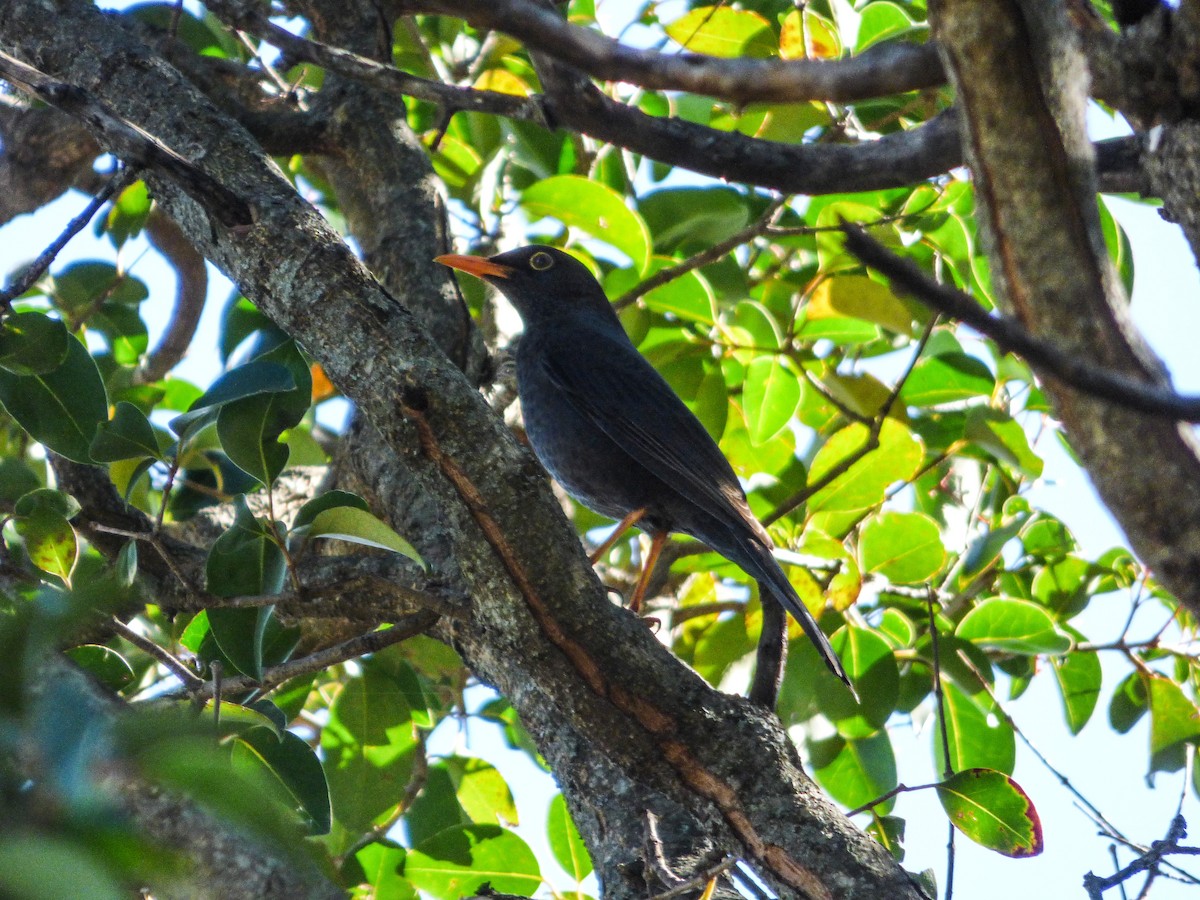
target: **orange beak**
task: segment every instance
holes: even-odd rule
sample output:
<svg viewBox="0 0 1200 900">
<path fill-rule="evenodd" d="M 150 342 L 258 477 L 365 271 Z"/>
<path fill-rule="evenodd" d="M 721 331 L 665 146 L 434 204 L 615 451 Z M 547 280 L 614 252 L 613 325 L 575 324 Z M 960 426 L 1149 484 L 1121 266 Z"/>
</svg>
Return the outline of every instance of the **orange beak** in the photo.
<svg viewBox="0 0 1200 900">
<path fill-rule="evenodd" d="M 435 257 L 434 261 L 452 268 L 457 269 L 481 278 L 493 277 L 505 279 L 510 278 L 514 270 L 512 268 L 495 263 L 486 258 L 478 256 L 451 254 L 446 254 Z"/>
</svg>

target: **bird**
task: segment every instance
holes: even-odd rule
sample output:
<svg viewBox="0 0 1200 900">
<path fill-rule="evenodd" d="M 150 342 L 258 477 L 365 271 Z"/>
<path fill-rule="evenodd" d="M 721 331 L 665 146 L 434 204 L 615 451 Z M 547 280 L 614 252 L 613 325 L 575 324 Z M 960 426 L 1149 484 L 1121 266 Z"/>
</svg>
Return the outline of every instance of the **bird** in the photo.
<svg viewBox="0 0 1200 900">
<path fill-rule="evenodd" d="M 619 523 L 611 537 L 593 556 L 593 562 L 630 527 L 637 524 L 652 540 L 629 607 L 639 613 L 649 576 L 670 533 L 690 534 L 742 568 L 760 584 L 760 592 L 775 603 L 763 603 L 763 628 L 750 700 L 773 709 L 777 698 L 786 650 L 786 609 L 799 623 L 830 671 L 854 691 L 837 654 L 773 556 L 773 541 L 752 512 L 735 472 L 705 428 L 630 340 L 603 289 L 584 264 L 567 252 L 547 245 L 531 245 L 488 257 L 452 254 L 439 255 L 434 261 L 477 277 L 499 290 L 513 304 L 525 327 L 516 349 L 517 386 L 528 442 L 545 469 L 576 501 Z"/>
</svg>

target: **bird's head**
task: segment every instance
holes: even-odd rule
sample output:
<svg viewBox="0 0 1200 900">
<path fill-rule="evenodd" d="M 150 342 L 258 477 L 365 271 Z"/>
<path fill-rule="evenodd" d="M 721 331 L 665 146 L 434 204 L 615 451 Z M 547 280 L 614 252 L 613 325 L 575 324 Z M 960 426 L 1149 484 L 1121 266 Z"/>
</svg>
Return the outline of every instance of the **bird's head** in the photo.
<svg viewBox="0 0 1200 900">
<path fill-rule="evenodd" d="M 489 257 L 449 254 L 436 257 L 435 261 L 476 276 L 494 286 L 510 300 L 528 327 L 545 321 L 579 315 L 592 315 L 607 323 L 621 325 L 601 287 L 586 266 L 569 254 L 550 246 L 531 245 Z"/>
</svg>

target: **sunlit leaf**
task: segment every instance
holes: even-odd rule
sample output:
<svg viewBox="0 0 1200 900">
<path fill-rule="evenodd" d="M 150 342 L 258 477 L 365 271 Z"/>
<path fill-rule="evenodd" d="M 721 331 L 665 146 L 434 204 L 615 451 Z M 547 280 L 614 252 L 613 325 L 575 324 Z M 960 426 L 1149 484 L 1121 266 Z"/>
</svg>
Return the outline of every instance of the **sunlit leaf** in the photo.
<svg viewBox="0 0 1200 900">
<path fill-rule="evenodd" d="M 998 598 L 985 601 L 976 606 L 963 618 L 955 632 L 957 636 L 987 648 L 1013 653 L 1034 655 L 1063 653 L 1071 646 L 1070 638 L 1056 628 L 1053 618 L 1039 605 L 1023 600 Z"/>
<path fill-rule="evenodd" d="M 1040 820 L 1030 798 L 1011 777 L 1003 773 L 979 768 L 959 772 L 937 786 L 937 792 L 942 804 L 953 825 L 977 843 L 1009 857 L 1021 858 L 1039 855 L 1044 848 Z"/>
<path fill-rule="evenodd" d="M 649 263 L 651 248 L 650 234 L 645 223 L 637 213 L 629 208 L 620 194 L 604 185 L 576 175 L 561 175 L 542 180 L 526 189 L 521 198 L 521 205 L 531 219 L 553 217 L 568 226 L 580 229 L 593 237 L 617 248 L 631 259 L 640 272 L 645 272 Z"/>
<path fill-rule="evenodd" d="M 864 525 L 860 537 L 860 551 L 863 568 L 868 572 L 882 575 L 895 584 L 915 584 L 925 582 L 941 569 L 946 555 L 937 523 L 926 514 L 886 511 L 870 518 Z"/>
<path fill-rule="evenodd" d="M 664 27 L 667 34 L 680 45 L 689 51 L 723 57 L 753 56 L 768 57 L 776 53 L 776 43 L 770 24 L 759 14 L 726 6 L 697 7 Z"/>
</svg>

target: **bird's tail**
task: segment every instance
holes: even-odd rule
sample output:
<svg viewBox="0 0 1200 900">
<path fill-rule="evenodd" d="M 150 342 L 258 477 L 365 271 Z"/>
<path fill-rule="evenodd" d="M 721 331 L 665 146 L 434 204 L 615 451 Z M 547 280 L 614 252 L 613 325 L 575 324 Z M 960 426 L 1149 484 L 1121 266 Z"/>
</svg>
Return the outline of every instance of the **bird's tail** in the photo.
<svg viewBox="0 0 1200 900">
<path fill-rule="evenodd" d="M 771 552 L 770 546 L 756 540 L 739 541 L 745 558 L 736 561 L 758 581 L 763 592 L 768 594 L 798 622 L 831 672 L 847 685 L 853 693 L 854 689 L 838 657 L 813 616 L 800 598 Z"/>
</svg>

